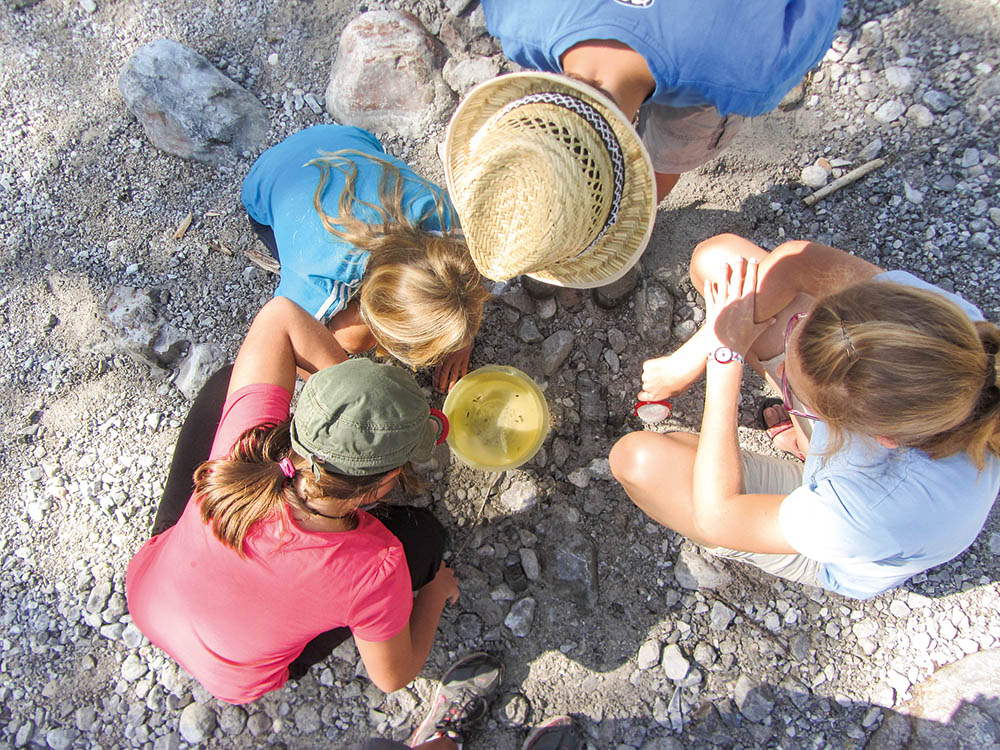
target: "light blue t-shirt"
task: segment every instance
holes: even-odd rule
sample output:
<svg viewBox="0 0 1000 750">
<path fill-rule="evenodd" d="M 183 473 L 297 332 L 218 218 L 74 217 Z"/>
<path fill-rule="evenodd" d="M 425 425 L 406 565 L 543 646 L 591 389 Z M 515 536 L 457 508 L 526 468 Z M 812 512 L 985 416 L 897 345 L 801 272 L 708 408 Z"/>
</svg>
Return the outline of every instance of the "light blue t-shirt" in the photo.
<svg viewBox="0 0 1000 750">
<path fill-rule="evenodd" d="M 787 542 L 801 554 L 822 564 L 818 582 L 825 588 L 851 597 L 868 598 L 898 585 L 912 575 L 952 559 L 971 545 L 981 530 L 1000 489 L 1000 460 L 990 454 L 981 473 L 964 453 L 935 461 L 918 449 L 886 449 L 871 438 L 850 434 L 843 449 L 828 457 L 822 456 L 830 433 L 822 422 L 815 423 L 803 476 L 803 485 L 785 498 L 779 509 L 779 522 Z M 878 275 L 874 279 L 932 290 L 955 302 L 974 321 L 984 320 L 981 311 L 961 298 L 904 272 L 894 271 Z"/>
<path fill-rule="evenodd" d="M 575 0 L 482 0 L 489 32 L 500 41 L 507 57 L 527 68 L 548 72 L 561 72 L 560 56 L 573 45 L 591 39 L 618 40 L 644 56 L 657 85 L 650 99 L 668 107 L 713 106 L 723 115 L 755 116 L 774 109 L 783 97 L 828 50 L 841 15 L 842 0 Z"/>
<path fill-rule="evenodd" d="M 374 135 L 359 128 L 335 125 L 318 125 L 294 134 L 266 151 L 255 161 L 242 185 L 242 201 L 249 215 L 256 221 L 273 229 L 281 266 L 280 281 L 274 295 L 289 298 L 323 322 L 342 310 L 359 287 L 368 259 L 368 252 L 360 252 L 324 227 L 313 204 L 314 195 L 319 183 L 320 168 L 305 164 L 322 154 L 343 149 L 350 149 L 378 157 L 394 164 L 400 169 L 404 185 L 403 200 L 404 215 L 427 232 L 441 231 L 434 207 L 443 190 L 419 177 L 402 161 L 386 154 Z M 378 205 L 378 188 L 382 173 L 381 165 L 362 156 L 351 156 L 357 167 L 355 194 L 357 199 Z M 338 201 L 345 182 L 344 173 L 333 168 L 321 199 L 324 212 L 333 219 L 338 215 Z M 376 213 L 356 201 L 352 209 L 355 216 L 371 223 L 380 221 Z M 451 205 L 446 198 L 445 229 L 457 225 Z"/>
</svg>

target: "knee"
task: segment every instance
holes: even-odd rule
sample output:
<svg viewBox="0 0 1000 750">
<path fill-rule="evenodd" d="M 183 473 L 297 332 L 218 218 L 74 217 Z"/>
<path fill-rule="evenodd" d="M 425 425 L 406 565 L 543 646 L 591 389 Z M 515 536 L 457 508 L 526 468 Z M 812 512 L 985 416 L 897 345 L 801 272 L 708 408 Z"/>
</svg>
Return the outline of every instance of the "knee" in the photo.
<svg viewBox="0 0 1000 750">
<path fill-rule="evenodd" d="M 689 271 L 692 282 L 699 290 L 705 278 L 712 276 L 712 270 L 728 262 L 734 255 L 733 246 L 734 242 L 743 242 L 742 238 L 732 234 L 720 234 L 700 242 L 693 252 L 689 266 Z"/>
<path fill-rule="evenodd" d="M 652 446 L 648 437 L 650 433 L 640 431 L 627 434 L 618 440 L 613 447 L 609 455 L 609 463 L 612 474 L 618 482 L 625 486 L 642 484 L 644 477 L 648 477 L 652 459 Z"/>
</svg>

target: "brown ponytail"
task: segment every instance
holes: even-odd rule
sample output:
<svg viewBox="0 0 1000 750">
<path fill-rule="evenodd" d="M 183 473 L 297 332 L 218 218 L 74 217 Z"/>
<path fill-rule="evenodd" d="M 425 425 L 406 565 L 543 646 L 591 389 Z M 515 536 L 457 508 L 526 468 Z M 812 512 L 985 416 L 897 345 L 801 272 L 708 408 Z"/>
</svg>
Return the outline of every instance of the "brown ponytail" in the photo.
<svg viewBox="0 0 1000 750">
<path fill-rule="evenodd" d="M 933 292 L 892 283 L 867 281 L 819 300 L 803 324 L 797 343 L 802 369 L 814 384 L 811 405 L 828 424 L 831 435 L 829 452 L 839 450 L 847 431 L 890 438 L 902 445 L 921 449 L 937 460 L 965 451 L 978 468 L 983 468 L 987 452 L 1000 457 L 1000 395 L 996 357 L 1000 341 L 1000 330 L 990 323 L 972 323 L 957 305 Z"/>
<path fill-rule="evenodd" d="M 291 418 L 278 424 L 266 423 L 246 430 L 236 442 L 228 457 L 204 462 L 194 471 L 195 495 L 200 503 L 202 521 L 212 524 L 213 533 L 223 543 L 235 549 L 241 557 L 245 556 L 244 541 L 253 524 L 272 516 L 286 504 L 308 510 L 307 506 L 317 501 L 340 500 L 343 506 L 337 513 L 348 512 L 375 500 L 378 489 L 389 472 L 359 477 L 336 474 L 321 470 L 318 477 L 314 474 L 308 461 L 292 451 L 289 433 Z M 404 490 L 409 493 L 418 492 L 425 486 L 407 462 L 400 476 Z M 280 466 L 280 461 L 287 456 L 296 470 L 295 476 L 289 480 Z"/>
</svg>

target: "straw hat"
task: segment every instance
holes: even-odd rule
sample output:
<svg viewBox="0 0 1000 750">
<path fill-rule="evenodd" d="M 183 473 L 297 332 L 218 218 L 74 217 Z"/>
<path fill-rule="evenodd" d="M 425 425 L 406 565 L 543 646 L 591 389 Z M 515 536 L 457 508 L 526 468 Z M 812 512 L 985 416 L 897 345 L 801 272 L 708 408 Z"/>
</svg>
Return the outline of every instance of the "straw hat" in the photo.
<svg viewBox="0 0 1000 750">
<path fill-rule="evenodd" d="M 563 76 L 535 71 L 501 76 L 480 84 L 466 96 L 449 123 L 444 155 L 447 184 L 475 264 L 483 275 L 499 282 L 523 273 L 550 284 L 580 288 L 602 286 L 619 278 L 635 264 L 647 244 L 655 218 L 656 193 L 653 169 L 648 155 L 635 130 L 612 101 L 592 87 Z"/>
</svg>

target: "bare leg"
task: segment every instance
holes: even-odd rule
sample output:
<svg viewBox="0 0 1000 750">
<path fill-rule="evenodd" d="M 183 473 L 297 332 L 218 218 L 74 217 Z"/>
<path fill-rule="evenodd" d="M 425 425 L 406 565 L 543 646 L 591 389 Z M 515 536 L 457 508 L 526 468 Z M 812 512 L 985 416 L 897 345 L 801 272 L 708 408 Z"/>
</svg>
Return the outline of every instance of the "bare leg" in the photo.
<svg viewBox="0 0 1000 750">
<path fill-rule="evenodd" d="M 626 434 L 613 446 L 609 458 L 612 474 L 620 482 L 632 501 L 652 519 L 694 541 L 701 543 L 695 530 L 693 516 L 693 468 L 698 442 L 698 435 L 678 432 L 666 434 L 643 431 Z"/>
</svg>

